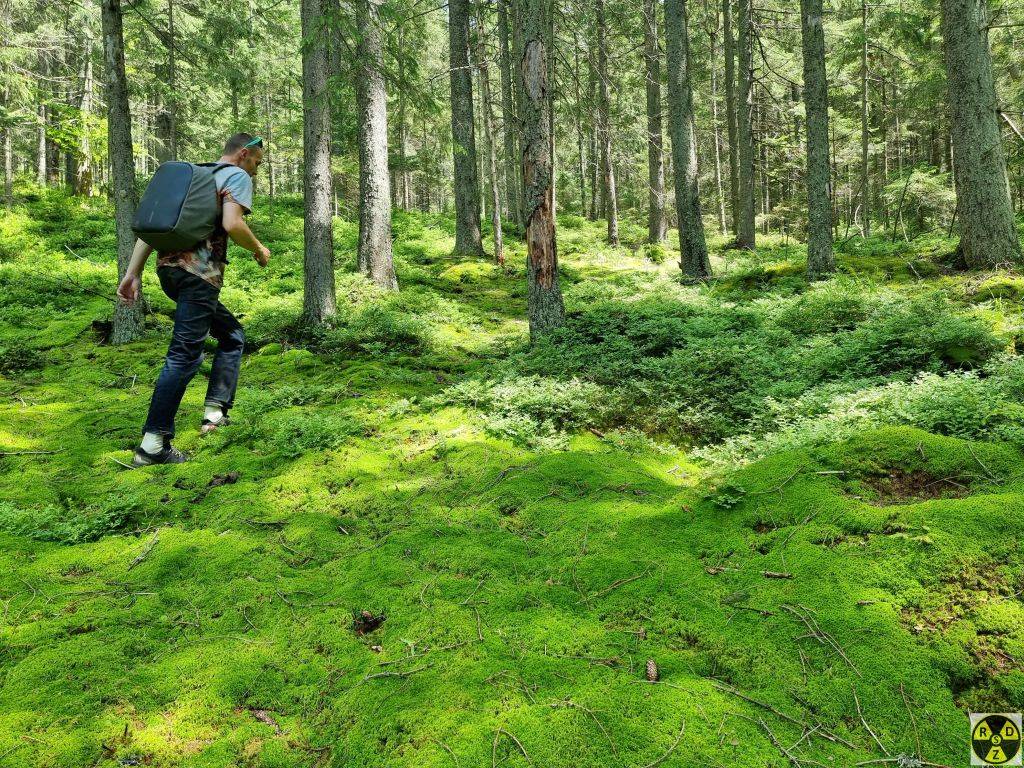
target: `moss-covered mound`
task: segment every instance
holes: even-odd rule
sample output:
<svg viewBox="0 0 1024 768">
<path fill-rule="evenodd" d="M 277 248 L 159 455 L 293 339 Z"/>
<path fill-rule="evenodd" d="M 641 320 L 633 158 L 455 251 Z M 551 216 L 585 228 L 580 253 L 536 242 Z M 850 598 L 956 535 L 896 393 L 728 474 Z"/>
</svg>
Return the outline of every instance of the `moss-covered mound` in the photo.
<svg viewBox="0 0 1024 768">
<path fill-rule="evenodd" d="M 351 272 L 355 226 L 337 221 L 340 315 L 333 327 L 312 333 L 301 327 L 301 207 L 263 204 L 254 224 L 276 255 L 268 272 L 234 253 L 223 300 L 242 315 L 250 338 L 233 426 L 202 440 L 197 433 L 204 383 L 198 379 L 185 398 L 177 442 L 195 461 L 178 467 L 125 471 L 166 342 L 171 306 L 146 276 L 152 310 L 145 339 L 118 349 L 100 343 L 114 285 L 110 212 L 50 193 L 0 220 L 0 766 L 561 766 L 848 765 L 903 756 L 941 765 L 966 764 L 969 712 L 1024 709 L 1024 486 L 1020 364 L 1011 351 L 1017 319 L 1004 304 L 978 307 L 976 292 L 949 275 L 931 281 L 842 278 L 824 287 L 804 284 L 792 245 L 758 256 L 715 257 L 721 284 L 687 288 L 674 281 L 674 261 L 600 245 L 600 227 L 576 218 L 563 231 L 569 323 L 563 334 L 526 350 L 522 244 L 512 241 L 508 269 L 452 259 L 449 222 L 401 215 L 395 225 L 401 294 L 384 297 Z M 855 272 L 870 261 L 870 242 L 843 268 Z"/>
</svg>

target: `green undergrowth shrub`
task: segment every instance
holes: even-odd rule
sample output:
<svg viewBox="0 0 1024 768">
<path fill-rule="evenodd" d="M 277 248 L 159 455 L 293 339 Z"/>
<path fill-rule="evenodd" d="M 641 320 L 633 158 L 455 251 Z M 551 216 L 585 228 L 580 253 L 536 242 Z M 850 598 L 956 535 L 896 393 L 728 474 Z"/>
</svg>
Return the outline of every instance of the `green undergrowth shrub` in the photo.
<svg viewBox="0 0 1024 768">
<path fill-rule="evenodd" d="M 604 388 L 592 382 L 585 382 L 577 379 L 559 380 L 532 375 L 491 383 L 476 379 L 466 380 L 455 385 L 427 401 L 428 405 L 459 405 L 481 409 L 485 414 L 485 426 L 490 433 L 536 448 L 556 448 L 565 446 L 567 433 L 580 429 L 601 420 L 602 405 L 605 395 Z"/>
<path fill-rule="evenodd" d="M 303 322 L 301 301 L 295 297 L 274 297 L 261 303 L 246 320 L 247 337 L 250 347 L 257 348 L 273 343 L 306 347 L 324 354 L 363 353 L 374 355 L 393 353 L 414 354 L 430 346 L 435 336 L 436 324 L 444 321 L 442 317 L 434 314 L 429 322 L 419 313 L 409 310 L 410 299 L 401 294 L 370 295 L 374 292 L 360 290 L 359 295 L 349 295 L 349 302 L 339 307 L 337 316 L 322 327 L 310 328 Z"/>
<path fill-rule="evenodd" d="M 6 502 L 0 502 L 0 530 L 42 541 L 55 542 L 68 545 L 94 541 L 113 533 L 121 532 L 137 521 L 138 507 L 133 501 L 111 496 L 99 503 L 82 507 L 47 505 L 35 508 L 22 508 Z"/>
<path fill-rule="evenodd" d="M 881 385 L 858 388 L 855 383 L 834 383 L 811 390 L 799 397 L 786 401 L 770 400 L 766 413 L 743 434 L 727 438 L 720 443 L 697 450 L 695 454 L 716 464 L 744 463 L 782 450 L 842 441 L 874 428 L 891 425 L 912 426 L 937 434 L 968 439 L 1004 441 L 1024 448 L 1024 360 L 1013 355 L 995 358 L 979 371 L 919 374 L 912 381 L 894 381 Z"/>
<path fill-rule="evenodd" d="M 0 374 L 16 374 L 40 368 L 45 364 L 45 355 L 39 350 L 25 343 L 18 340 L 5 341 L 0 338 Z"/>
<path fill-rule="evenodd" d="M 940 374 L 983 367 L 1004 345 L 979 317 L 965 314 L 938 293 L 912 299 L 889 291 L 869 291 L 851 282 L 837 281 L 791 297 L 774 297 L 739 305 L 722 305 L 697 292 L 682 300 L 679 295 L 652 295 L 636 300 L 609 298 L 575 303 L 565 325 L 530 348 L 515 352 L 472 385 L 450 390 L 445 396 L 482 410 L 492 428 L 522 440 L 530 428 L 550 442 L 554 432 L 584 427 L 631 428 L 679 442 L 706 446 L 771 424 L 779 407 L 832 384 L 841 393 L 911 380 L 923 373 Z M 568 392 L 572 398 L 571 418 L 564 418 Z"/>
</svg>

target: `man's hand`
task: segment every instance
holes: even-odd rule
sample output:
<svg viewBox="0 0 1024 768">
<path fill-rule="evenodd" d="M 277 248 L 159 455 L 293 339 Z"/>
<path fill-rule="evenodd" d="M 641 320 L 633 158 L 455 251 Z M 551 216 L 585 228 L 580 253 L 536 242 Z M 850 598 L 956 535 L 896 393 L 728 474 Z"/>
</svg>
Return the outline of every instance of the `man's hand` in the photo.
<svg viewBox="0 0 1024 768">
<path fill-rule="evenodd" d="M 139 298 L 141 287 L 141 278 L 137 275 L 131 273 L 127 273 L 120 283 L 117 289 L 117 294 L 121 301 L 127 306 L 133 305 Z"/>
<path fill-rule="evenodd" d="M 261 267 L 267 267 L 271 254 L 268 248 L 267 248 L 261 244 L 257 250 L 253 254 L 254 258 Z"/>
</svg>

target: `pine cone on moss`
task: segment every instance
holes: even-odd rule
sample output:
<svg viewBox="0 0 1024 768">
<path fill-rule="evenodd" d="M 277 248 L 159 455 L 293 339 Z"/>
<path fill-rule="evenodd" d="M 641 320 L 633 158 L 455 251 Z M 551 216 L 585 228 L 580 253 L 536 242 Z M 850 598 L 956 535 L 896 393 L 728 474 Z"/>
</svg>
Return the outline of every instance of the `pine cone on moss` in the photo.
<svg viewBox="0 0 1024 768">
<path fill-rule="evenodd" d="M 659 670 L 656 662 L 652 659 L 648 659 L 646 663 L 646 679 L 650 682 L 657 682 L 659 679 Z"/>
</svg>

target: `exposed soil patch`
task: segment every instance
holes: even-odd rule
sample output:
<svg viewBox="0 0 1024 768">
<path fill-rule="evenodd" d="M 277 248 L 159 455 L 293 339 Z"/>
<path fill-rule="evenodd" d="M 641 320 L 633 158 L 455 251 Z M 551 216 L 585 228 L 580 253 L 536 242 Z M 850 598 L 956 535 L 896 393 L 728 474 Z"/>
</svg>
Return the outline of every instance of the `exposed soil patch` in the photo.
<svg viewBox="0 0 1024 768">
<path fill-rule="evenodd" d="M 959 475 L 948 477 L 937 477 L 924 470 L 907 471 L 899 468 L 891 468 L 886 475 L 872 475 L 861 477 L 858 484 L 871 490 L 871 494 L 864 499 L 875 506 L 887 506 L 912 503 L 937 499 L 957 499 L 966 497 L 971 494 L 970 479 Z"/>
</svg>

